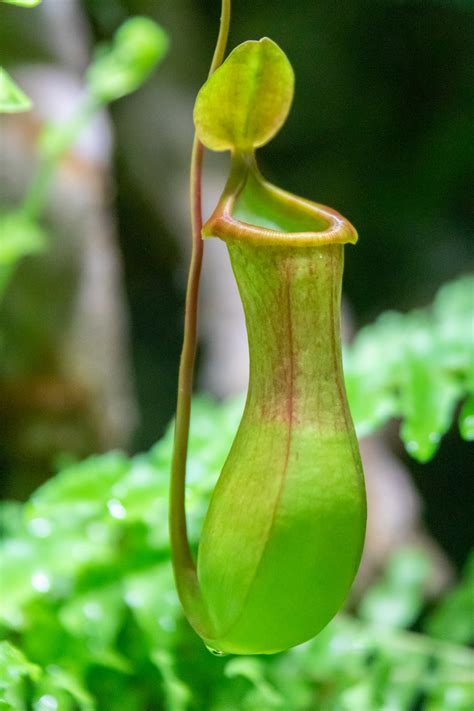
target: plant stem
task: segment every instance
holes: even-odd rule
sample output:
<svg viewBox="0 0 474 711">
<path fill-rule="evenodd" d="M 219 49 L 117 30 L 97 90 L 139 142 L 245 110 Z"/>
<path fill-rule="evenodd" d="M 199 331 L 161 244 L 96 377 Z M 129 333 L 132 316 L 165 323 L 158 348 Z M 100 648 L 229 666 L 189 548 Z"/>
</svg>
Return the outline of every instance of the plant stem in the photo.
<svg viewBox="0 0 474 711">
<path fill-rule="evenodd" d="M 192 235 L 192 252 L 187 285 L 183 345 L 179 370 L 173 458 L 171 476 L 169 522 L 174 572 L 179 593 L 184 605 L 186 600 L 196 603 L 199 593 L 197 581 L 196 567 L 188 540 L 185 507 L 185 483 L 194 368 L 197 345 L 197 319 L 200 279 L 203 258 L 201 185 L 204 148 L 195 134 L 193 143 L 190 172 L 190 196 Z M 210 69 L 209 76 L 219 67 L 223 60 L 226 49 L 230 22 L 231 0 L 222 0 L 222 4 L 219 33 Z"/>
<path fill-rule="evenodd" d="M 32 219 L 38 219 L 44 208 L 58 162 L 67 150 L 72 146 L 83 129 L 90 121 L 100 107 L 100 103 L 92 96 L 88 96 L 77 110 L 65 123 L 56 125 L 52 124 L 47 125 L 40 140 L 40 160 L 38 168 L 30 184 L 21 209 L 22 213 Z"/>
</svg>

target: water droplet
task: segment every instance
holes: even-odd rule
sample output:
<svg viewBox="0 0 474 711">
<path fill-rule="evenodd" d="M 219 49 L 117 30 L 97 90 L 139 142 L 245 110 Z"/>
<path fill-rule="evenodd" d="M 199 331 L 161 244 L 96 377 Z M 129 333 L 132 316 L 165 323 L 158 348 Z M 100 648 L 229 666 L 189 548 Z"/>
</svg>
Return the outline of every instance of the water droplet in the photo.
<svg viewBox="0 0 474 711">
<path fill-rule="evenodd" d="M 224 657 L 228 655 L 224 652 L 220 650 L 207 645 L 205 645 L 208 651 L 214 656 L 219 657 Z"/>
<path fill-rule="evenodd" d="M 161 628 L 165 630 L 166 631 L 174 631 L 176 627 L 176 624 L 173 618 L 169 616 L 163 616 L 159 618 L 158 622 Z"/>
<path fill-rule="evenodd" d="M 130 608 L 134 608 L 138 607 L 143 606 L 144 602 L 143 597 L 139 592 L 135 590 L 131 590 L 126 592 L 124 596 L 125 601 Z"/>
<path fill-rule="evenodd" d="M 107 502 L 107 507 L 112 517 L 121 520 L 126 517 L 126 510 L 122 503 L 117 499 L 112 499 Z"/>
<path fill-rule="evenodd" d="M 441 436 L 439 433 L 435 432 L 430 432 L 428 438 L 431 443 L 436 443 L 436 444 L 440 442 Z"/>
<path fill-rule="evenodd" d="M 83 605 L 83 610 L 84 614 L 89 620 L 96 621 L 102 620 L 103 616 L 103 610 L 101 606 L 96 602 L 88 602 Z"/>
<path fill-rule="evenodd" d="M 108 540 L 109 531 L 107 526 L 101 523 L 97 522 L 93 522 L 87 527 L 86 532 L 89 539 L 94 542 L 99 543 L 104 543 Z"/>
<path fill-rule="evenodd" d="M 21 628 L 25 623 L 24 619 L 24 615 L 20 612 L 16 610 L 14 611 L 9 610 L 5 610 L 3 614 L 6 621 L 9 626 L 13 628 Z"/>
<path fill-rule="evenodd" d="M 32 575 L 31 581 L 33 588 L 39 592 L 44 593 L 48 592 L 51 587 L 51 583 L 50 579 L 46 573 L 42 572 L 37 572 Z"/>
<path fill-rule="evenodd" d="M 52 528 L 50 521 L 48 519 L 39 517 L 32 519 L 29 523 L 29 529 L 34 536 L 40 538 L 45 538 L 49 536 L 51 532 Z"/>
<path fill-rule="evenodd" d="M 418 451 L 420 447 L 418 442 L 414 440 L 407 441 L 406 448 L 409 453 L 413 453 Z"/>
<path fill-rule="evenodd" d="M 56 698 L 51 695 L 48 694 L 41 696 L 38 700 L 35 705 L 35 711 L 56 711 L 58 708 L 58 702 Z"/>
</svg>

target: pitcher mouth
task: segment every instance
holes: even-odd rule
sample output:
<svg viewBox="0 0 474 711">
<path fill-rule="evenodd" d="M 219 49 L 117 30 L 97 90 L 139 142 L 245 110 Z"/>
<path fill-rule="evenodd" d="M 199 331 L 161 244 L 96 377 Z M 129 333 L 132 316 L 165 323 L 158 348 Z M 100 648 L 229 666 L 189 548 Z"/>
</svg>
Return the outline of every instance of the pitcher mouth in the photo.
<svg viewBox="0 0 474 711">
<path fill-rule="evenodd" d="M 255 244 L 271 246 L 316 247 L 335 244 L 355 244 L 358 239 L 357 232 L 348 220 L 331 208 L 294 195 L 275 186 L 264 179 L 257 166 L 254 154 L 233 154 L 232 159 L 232 169 L 223 193 L 213 214 L 205 224 L 202 231 L 203 238 L 217 237 L 227 242 L 241 242 L 248 241 Z"/>
</svg>

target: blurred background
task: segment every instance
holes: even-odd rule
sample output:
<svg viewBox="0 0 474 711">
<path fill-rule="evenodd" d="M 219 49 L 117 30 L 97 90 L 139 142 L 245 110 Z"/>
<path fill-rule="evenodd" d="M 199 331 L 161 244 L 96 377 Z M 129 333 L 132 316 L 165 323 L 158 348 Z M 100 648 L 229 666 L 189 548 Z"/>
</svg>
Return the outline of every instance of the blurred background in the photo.
<svg viewBox="0 0 474 711">
<path fill-rule="evenodd" d="M 20 205 L 37 166 L 37 139 L 45 122 L 69 117 L 82 98 L 84 74 L 97 44 L 109 40 L 125 18 L 137 14 L 153 18 L 167 30 L 171 42 L 168 56 L 142 88 L 103 110 L 85 129 L 58 166 L 41 220 L 47 236 L 48 249 L 20 261 L 0 305 L 2 352 L 0 367 L 0 464 L 3 496 L 23 500 L 64 462 L 117 447 L 131 453 L 148 449 L 163 433 L 174 412 L 190 234 L 188 217 L 187 176 L 193 131 L 192 110 L 195 95 L 205 79 L 217 30 L 220 3 L 215 0 L 47 0 L 31 11 L 1 5 L 0 43 L 3 63 L 34 102 L 33 112 L 2 117 L 0 199 L 4 208 Z M 350 0 L 332 3 L 315 0 L 260 2 L 235 0 L 230 45 L 268 35 L 284 48 L 296 72 L 295 103 L 285 128 L 259 155 L 262 171 L 269 180 L 293 192 L 335 207 L 357 227 L 361 241 L 347 250 L 344 289 L 347 337 L 386 309 L 406 310 L 427 305 L 444 282 L 472 269 L 474 146 L 472 60 L 474 49 L 474 9 L 469 0 Z M 369 469 L 389 482 L 378 493 L 383 528 L 387 498 L 399 499 L 394 531 L 422 515 L 429 537 L 460 567 L 467 556 L 472 523 L 465 502 L 470 465 L 467 446 L 454 431 L 446 437 L 434 461 L 421 465 L 409 459 L 398 442 L 396 423 L 376 442 L 364 446 Z M 242 316 L 223 245 L 212 242 L 206 248 L 197 387 L 222 398 L 245 390 L 247 358 Z M 207 156 L 205 211 L 209 212 L 226 178 L 227 156 Z"/>
</svg>

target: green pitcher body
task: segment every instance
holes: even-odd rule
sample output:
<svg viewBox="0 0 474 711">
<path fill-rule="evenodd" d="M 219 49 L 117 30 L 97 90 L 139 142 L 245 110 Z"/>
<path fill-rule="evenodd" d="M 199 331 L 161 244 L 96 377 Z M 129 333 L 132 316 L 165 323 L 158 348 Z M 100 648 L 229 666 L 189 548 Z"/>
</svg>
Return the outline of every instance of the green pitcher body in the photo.
<svg viewBox="0 0 474 711">
<path fill-rule="evenodd" d="M 192 318 L 180 369 L 181 404 L 175 438 L 170 516 L 174 568 L 178 592 L 189 621 L 210 648 L 224 653 L 257 654 L 278 652 L 312 638 L 331 620 L 346 599 L 360 561 L 365 533 L 366 505 L 363 475 L 356 437 L 345 394 L 340 346 L 340 299 L 345 244 L 357 242 L 356 229 L 335 210 L 291 194 L 265 181 L 258 168 L 254 151 L 274 137 L 287 116 L 293 95 L 294 75 L 287 57 L 273 41 L 264 38 L 237 46 L 199 91 L 193 115 L 199 140 L 210 150 L 231 151 L 230 173 L 219 202 L 200 232 L 203 238 L 218 237 L 226 243 L 245 313 L 250 357 L 249 387 L 244 413 L 229 454 L 211 498 L 198 549 L 197 564 L 188 541 L 184 501 L 186 452 L 190 406 L 190 361 L 196 326 Z M 187 287 L 192 305 L 198 292 L 195 278 Z M 199 274 L 198 261 L 192 261 L 190 275 Z"/>
<path fill-rule="evenodd" d="M 244 308 L 249 341 L 250 375 L 247 401 L 241 424 L 211 500 L 202 535 L 198 558 L 198 579 L 215 634 L 208 645 L 229 653 L 272 653 L 308 640 L 329 622 L 346 598 L 359 564 L 364 538 L 366 511 L 364 483 L 356 437 L 347 404 L 343 381 L 340 340 L 340 297 L 343 266 L 343 244 L 301 246 L 256 244 L 251 241 L 227 239 L 229 254 Z"/>
</svg>

